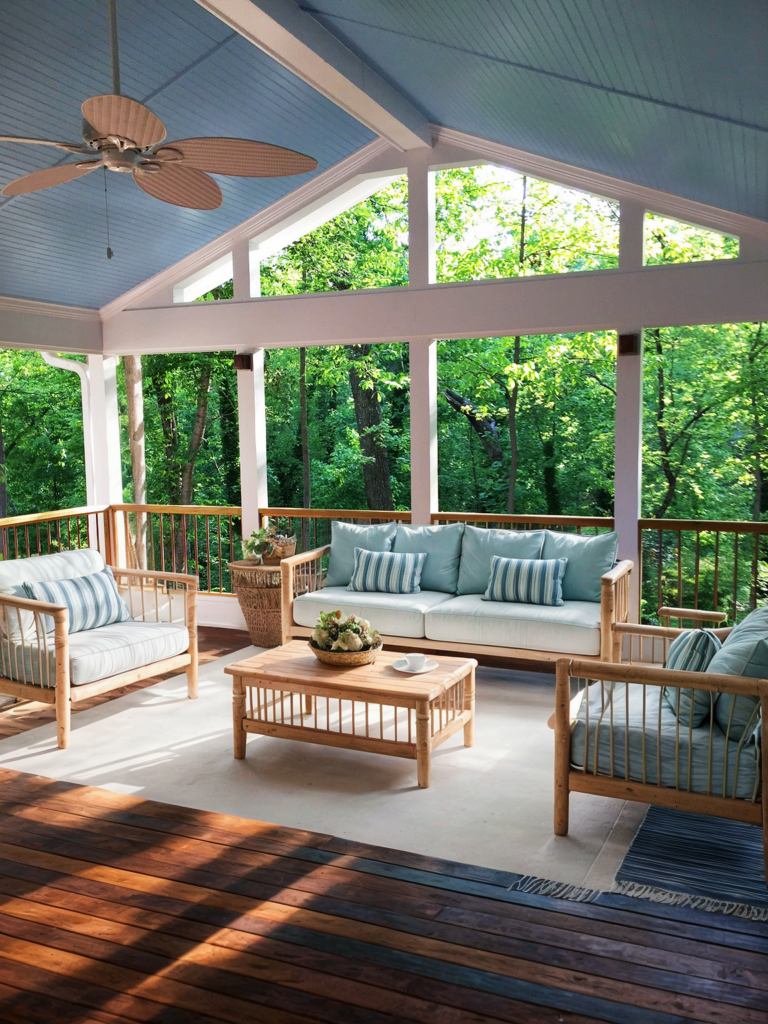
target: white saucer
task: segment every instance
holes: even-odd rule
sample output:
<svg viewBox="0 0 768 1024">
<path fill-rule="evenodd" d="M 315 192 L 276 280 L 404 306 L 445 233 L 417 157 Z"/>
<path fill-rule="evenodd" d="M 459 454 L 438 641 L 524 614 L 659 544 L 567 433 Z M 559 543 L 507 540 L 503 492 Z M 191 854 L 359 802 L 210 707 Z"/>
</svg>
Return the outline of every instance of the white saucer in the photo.
<svg viewBox="0 0 768 1024">
<path fill-rule="evenodd" d="M 413 671 L 407 667 L 404 657 L 394 662 L 392 666 L 396 670 L 408 674 L 422 674 L 433 670 L 439 667 L 437 662 L 427 659 L 422 669 Z"/>
</svg>

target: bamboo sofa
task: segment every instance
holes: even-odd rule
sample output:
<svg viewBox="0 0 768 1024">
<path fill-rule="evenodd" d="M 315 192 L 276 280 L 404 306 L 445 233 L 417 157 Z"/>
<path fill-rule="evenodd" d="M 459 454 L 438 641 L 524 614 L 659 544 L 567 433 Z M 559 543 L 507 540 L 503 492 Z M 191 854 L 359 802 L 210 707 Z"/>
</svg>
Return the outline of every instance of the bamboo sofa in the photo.
<svg viewBox="0 0 768 1024">
<path fill-rule="evenodd" d="M 69 745 L 71 710 L 73 704 L 159 674 L 184 669 L 187 676 L 188 697 L 196 698 L 198 665 L 196 618 L 197 581 L 195 576 L 134 569 L 112 569 L 114 578 L 130 618 L 70 634 L 70 613 L 66 606 L 26 597 L 23 583 L 70 580 L 101 572 L 106 568 L 100 552 L 91 548 L 0 562 L 0 694 L 55 705 L 58 748 L 65 748 Z"/>
<path fill-rule="evenodd" d="M 768 679 L 747 676 L 671 670 L 663 667 L 671 642 L 683 632 L 682 628 L 617 623 L 613 630 L 624 661 L 609 663 L 562 659 L 557 662 L 556 705 L 553 721 L 555 736 L 555 800 L 554 831 L 558 836 L 569 833 L 569 793 L 578 792 L 635 801 L 762 825 L 768 878 L 768 758 L 761 757 L 762 723 L 768 715 Z M 712 711 L 701 725 L 682 722 L 670 702 L 663 697 L 666 687 L 671 695 L 693 690 L 712 693 Z M 734 719 L 735 701 L 727 701 L 731 714 L 715 715 L 715 702 L 725 695 L 748 698 L 749 722 L 739 727 Z M 725 616 L 682 609 L 660 609 L 660 615 L 670 614 L 711 625 Z M 757 610 L 758 639 L 768 635 L 768 609 Z M 731 628 L 712 630 L 724 642 L 733 632 Z M 575 698 L 570 697 L 574 681 L 578 689 Z M 739 628 L 750 625 L 746 618 Z"/>
<path fill-rule="evenodd" d="M 477 529 L 459 522 L 446 526 L 416 527 L 393 523 L 367 529 L 381 530 L 384 540 L 362 527 L 333 522 L 332 544 L 282 559 L 281 623 L 283 644 L 295 638 L 309 638 L 320 611 L 338 610 L 368 619 L 388 647 L 425 651 L 445 651 L 526 660 L 555 661 L 563 655 L 610 662 L 615 656 L 614 645 L 618 643 L 612 626 L 628 619 L 629 576 L 634 564 L 628 561 L 615 562 L 616 535 L 581 536 L 550 531 Z M 591 573 L 589 600 L 567 599 L 568 568 L 563 586 L 566 599 L 560 608 L 482 600 L 493 553 L 507 555 L 522 542 L 541 554 L 512 554 L 512 557 L 556 557 L 547 553 L 547 543 L 559 549 L 583 542 L 586 558 L 581 558 Z M 342 531 L 353 531 L 346 544 L 358 544 L 358 538 L 376 536 L 383 545 L 368 550 L 427 551 L 420 592 L 411 594 L 349 592 L 347 587 L 353 559 L 352 549 L 341 552 L 347 563 L 347 573 L 334 566 L 335 546 Z M 598 548 L 605 563 L 599 571 Z"/>
</svg>

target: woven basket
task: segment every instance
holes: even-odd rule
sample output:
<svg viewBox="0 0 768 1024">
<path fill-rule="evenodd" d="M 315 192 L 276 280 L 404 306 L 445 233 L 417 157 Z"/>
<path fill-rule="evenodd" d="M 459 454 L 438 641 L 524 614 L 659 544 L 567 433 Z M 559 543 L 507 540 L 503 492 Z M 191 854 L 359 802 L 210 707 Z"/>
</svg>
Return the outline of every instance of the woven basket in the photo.
<svg viewBox="0 0 768 1024">
<path fill-rule="evenodd" d="M 257 567 L 235 566 L 230 564 L 233 586 L 246 622 L 251 641 L 256 647 L 278 647 L 282 641 L 282 632 L 280 598 L 281 592 L 281 573 L 279 568 L 272 572 L 265 572 L 261 566 Z"/>
<path fill-rule="evenodd" d="M 292 556 L 295 552 L 297 543 L 296 538 L 294 538 L 281 545 L 277 544 L 273 544 L 269 553 L 263 554 L 262 559 L 264 565 L 276 565 L 280 563 L 281 559 Z"/>
<path fill-rule="evenodd" d="M 382 641 L 378 637 L 374 647 L 363 651 L 328 651 L 319 649 L 309 643 L 310 651 L 322 662 L 331 666 L 351 668 L 373 663 L 383 647 Z"/>
</svg>

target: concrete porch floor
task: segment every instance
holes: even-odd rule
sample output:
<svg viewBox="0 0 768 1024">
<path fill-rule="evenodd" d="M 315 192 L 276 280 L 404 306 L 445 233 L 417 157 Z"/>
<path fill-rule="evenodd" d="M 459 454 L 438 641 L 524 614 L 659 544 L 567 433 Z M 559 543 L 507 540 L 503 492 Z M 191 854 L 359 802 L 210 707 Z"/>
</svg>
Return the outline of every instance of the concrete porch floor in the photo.
<svg viewBox="0 0 768 1024">
<path fill-rule="evenodd" d="M 249 736 L 245 762 L 233 760 L 231 726 L 231 678 L 223 673 L 224 666 L 257 652 L 250 647 L 201 666 L 199 700 L 188 701 L 184 676 L 172 678 L 74 715 L 70 749 L 57 751 L 53 722 L 0 741 L 0 763 L 3 767 L 201 809 L 238 815 L 369 843 L 597 888 L 608 888 L 645 811 L 645 806 L 577 794 L 571 796 L 571 831 L 568 837 L 555 837 L 552 832 L 553 734 L 546 724 L 554 702 L 554 676 L 486 667 L 478 670 L 476 744 L 464 749 L 460 734 L 447 741 L 434 755 L 430 790 L 417 789 L 415 761 L 260 736 Z"/>
</svg>

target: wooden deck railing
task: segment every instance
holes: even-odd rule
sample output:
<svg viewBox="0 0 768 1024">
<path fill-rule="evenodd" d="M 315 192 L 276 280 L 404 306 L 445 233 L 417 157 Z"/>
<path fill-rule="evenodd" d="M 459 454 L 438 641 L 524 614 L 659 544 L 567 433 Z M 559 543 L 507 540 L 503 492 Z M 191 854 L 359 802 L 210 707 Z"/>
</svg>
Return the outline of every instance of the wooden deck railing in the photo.
<svg viewBox="0 0 768 1024">
<path fill-rule="evenodd" d="M 111 506 L 90 506 L 0 519 L 0 558 L 17 558 L 89 546 L 99 547 L 110 564 L 197 574 L 202 594 L 231 594 L 231 581 L 227 563 L 243 556 L 241 507 L 119 504 Z M 768 603 L 768 523 L 698 520 L 642 520 L 638 521 L 642 565 L 637 569 L 642 581 L 643 621 L 655 621 L 657 608 L 667 606 L 723 610 L 730 625 L 758 605 Z M 411 522 L 409 511 L 261 508 L 258 515 L 281 532 L 296 533 L 299 552 L 329 543 L 332 519 L 358 523 Z M 438 512 L 431 517 L 435 525 L 461 521 L 483 528 L 534 529 L 544 528 L 595 534 L 615 528 L 611 517 L 597 517 Z"/>
<path fill-rule="evenodd" d="M 758 605 L 768 603 L 768 522 L 696 520 L 663 520 L 641 519 L 638 524 L 640 537 L 643 621 L 656 621 L 655 610 L 662 606 L 724 610 L 728 625 L 737 622 Z"/>
</svg>

